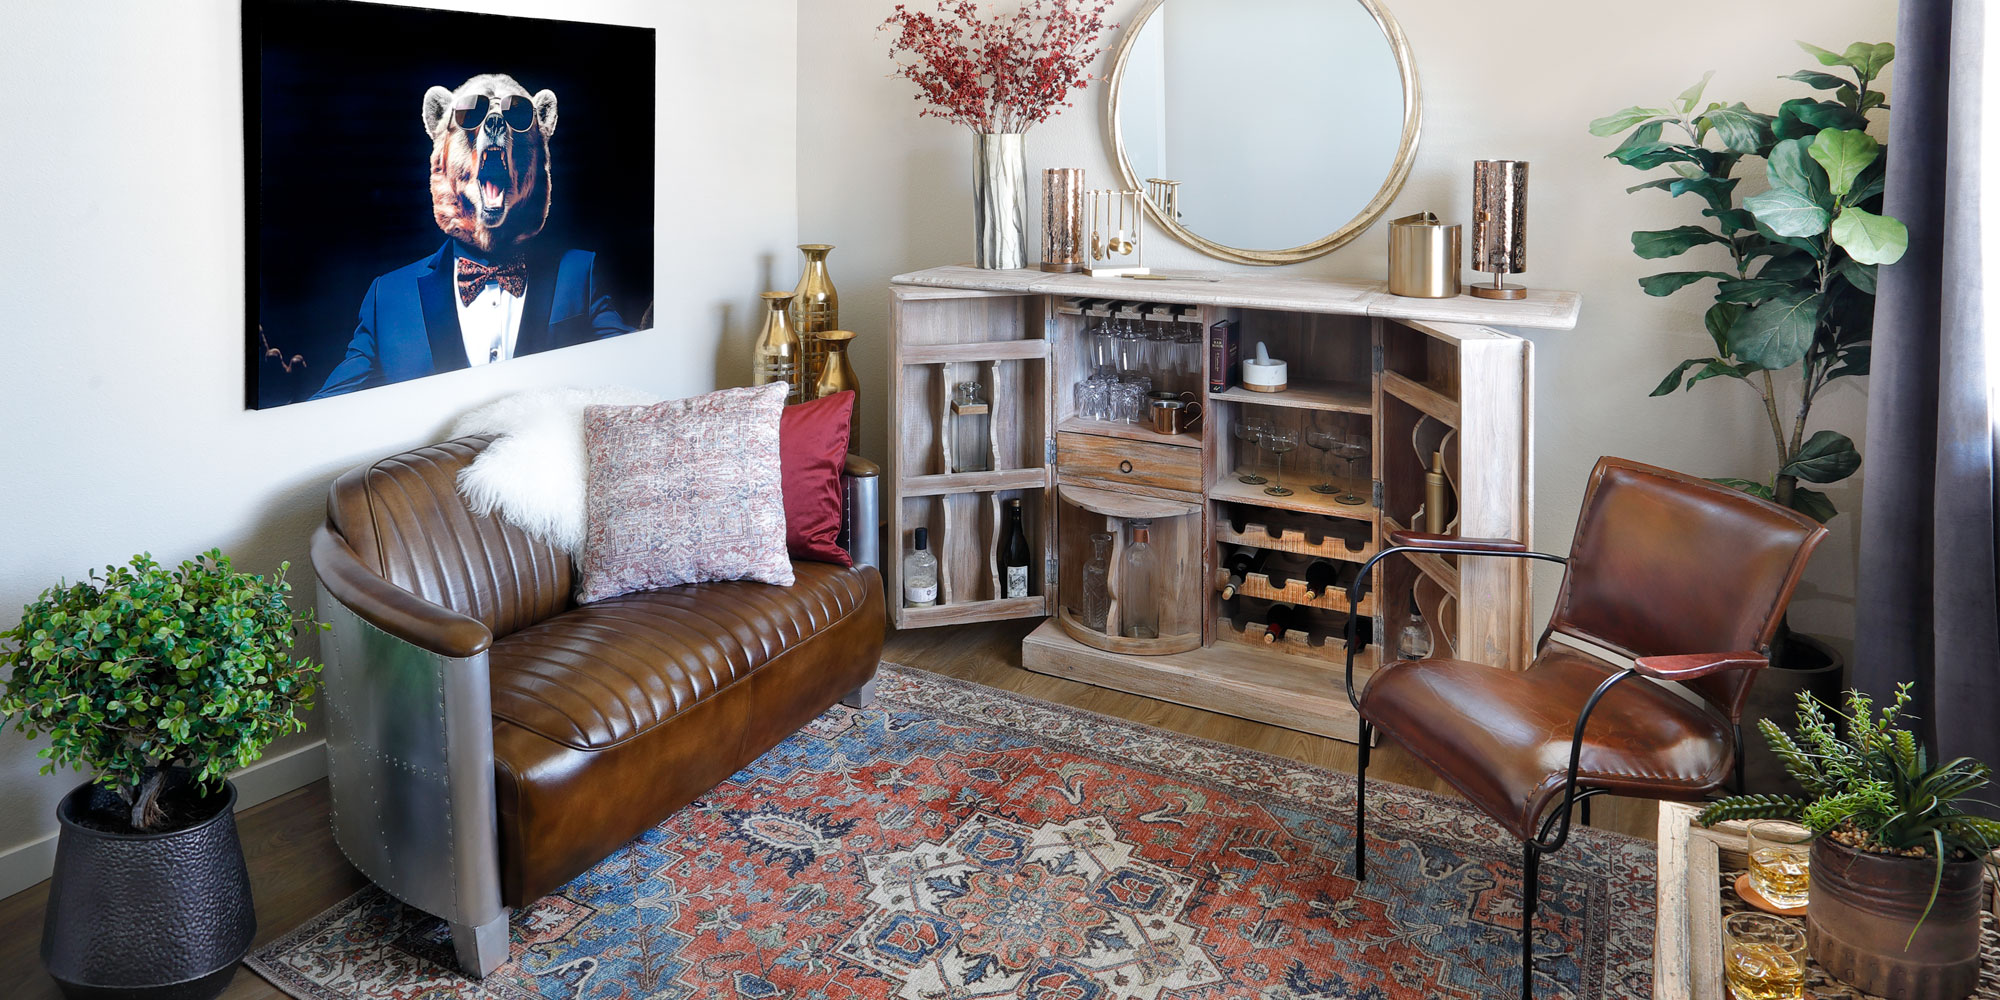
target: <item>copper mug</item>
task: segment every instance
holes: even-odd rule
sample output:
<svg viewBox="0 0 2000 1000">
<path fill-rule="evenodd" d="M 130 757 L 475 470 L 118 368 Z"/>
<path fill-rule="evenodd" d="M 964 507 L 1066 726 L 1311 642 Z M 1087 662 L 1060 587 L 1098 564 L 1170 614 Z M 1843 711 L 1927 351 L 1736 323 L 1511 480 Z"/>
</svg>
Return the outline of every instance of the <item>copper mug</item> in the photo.
<svg viewBox="0 0 2000 1000">
<path fill-rule="evenodd" d="M 1176 398 L 1153 398 L 1149 401 L 1153 428 L 1157 433 L 1169 435 L 1190 431 L 1198 427 L 1202 411 L 1200 403 Z"/>
</svg>

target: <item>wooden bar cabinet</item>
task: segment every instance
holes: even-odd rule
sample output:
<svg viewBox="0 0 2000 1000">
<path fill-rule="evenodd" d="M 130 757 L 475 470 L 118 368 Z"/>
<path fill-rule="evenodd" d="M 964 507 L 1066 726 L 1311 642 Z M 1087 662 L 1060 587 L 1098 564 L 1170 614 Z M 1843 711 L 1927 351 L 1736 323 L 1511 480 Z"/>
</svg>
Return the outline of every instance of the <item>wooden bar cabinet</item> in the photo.
<svg viewBox="0 0 2000 1000">
<path fill-rule="evenodd" d="M 1422 556 L 1379 563 L 1359 605 L 1350 608 L 1345 585 L 1395 528 L 1417 527 L 1432 503 L 1450 534 L 1532 540 L 1532 344 L 1497 327 L 1571 329 L 1581 306 L 1575 293 L 1537 291 L 1521 302 L 1389 296 L 1380 282 L 1309 281 L 1244 274 L 1209 274 L 1138 280 L 944 266 L 893 278 L 887 521 L 893 551 L 883 559 L 894 622 L 901 628 L 1032 617 L 1049 619 L 1023 641 L 1025 668 L 1321 735 L 1354 740 L 1356 723 L 1342 687 L 1343 631 L 1351 614 L 1370 639 L 1362 670 L 1372 670 L 1419 608 L 1437 654 L 1518 670 L 1529 661 L 1529 580 L 1524 562 Z M 1122 321 L 1184 347 L 1171 376 L 1203 409 L 1196 428 L 1176 435 L 1079 413 L 1074 385 L 1091 371 L 1099 326 Z M 1111 535 L 1110 591 L 1119 593 L 1118 565 L 1137 525 L 1147 528 L 1156 561 L 1157 623 L 1133 635 L 1116 596 L 1100 630 L 1082 606 L 1094 535 Z M 1284 391 L 1209 390 L 1211 331 L 1232 322 L 1245 358 L 1261 343 L 1290 369 Z M 955 473 L 952 390 L 977 381 L 990 400 L 985 471 Z M 998 553 L 1006 500 L 1019 498 L 1032 552 L 1030 596 L 1004 599 Z M 940 568 L 936 606 L 902 606 L 902 557 L 925 527 Z M 1236 433 L 1250 420 L 1297 433 L 1297 447 L 1274 455 Z M 1322 445 L 1340 435 L 1364 439 L 1368 453 L 1343 466 Z M 1225 596 L 1226 562 L 1242 551 L 1258 564 Z M 1264 626 L 1274 607 L 1285 607 L 1289 627 L 1273 639 Z M 1259 478 L 1280 478 L 1290 494 L 1273 496 Z M 1316 561 L 1322 587 L 1310 593 L 1304 573 Z M 1184 345 L 1192 334 L 1200 343 L 1191 362 Z"/>
</svg>

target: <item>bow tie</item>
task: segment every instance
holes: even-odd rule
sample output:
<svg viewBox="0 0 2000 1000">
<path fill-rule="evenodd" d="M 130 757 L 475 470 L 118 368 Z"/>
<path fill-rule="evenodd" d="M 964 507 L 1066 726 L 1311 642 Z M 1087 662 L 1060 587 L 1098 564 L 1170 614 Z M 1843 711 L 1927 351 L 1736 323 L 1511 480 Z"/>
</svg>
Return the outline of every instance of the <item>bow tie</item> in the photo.
<svg viewBox="0 0 2000 1000">
<path fill-rule="evenodd" d="M 469 306 L 485 286 L 490 282 L 498 283 L 504 292 L 520 297 L 524 292 L 528 268 L 523 260 L 517 260 L 496 265 L 487 265 L 465 258 L 457 258 L 457 288 L 463 304 Z"/>
</svg>

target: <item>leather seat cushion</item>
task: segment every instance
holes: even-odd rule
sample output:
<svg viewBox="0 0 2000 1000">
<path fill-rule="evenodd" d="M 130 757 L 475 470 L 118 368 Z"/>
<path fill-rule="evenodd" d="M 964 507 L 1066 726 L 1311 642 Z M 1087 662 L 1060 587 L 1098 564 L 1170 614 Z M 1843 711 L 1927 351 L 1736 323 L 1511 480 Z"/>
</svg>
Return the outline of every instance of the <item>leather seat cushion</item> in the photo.
<svg viewBox="0 0 2000 1000">
<path fill-rule="evenodd" d="M 795 562 L 796 584 L 787 588 L 747 582 L 708 583 L 633 593 L 578 607 L 496 640 L 489 651 L 493 716 L 554 742 L 581 750 L 600 750 L 621 744 L 688 710 L 692 705 L 756 671 L 774 657 L 855 611 L 868 597 L 867 575 L 845 568 L 817 562 Z"/>
<path fill-rule="evenodd" d="M 1391 663 L 1374 674 L 1361 698 L 1360 713 L 1386 735 L 1418 757 L 1475 804 L 1524 840 L 1536 835 L 1543 812 L 1561 797 L 1575 723 L 1593 689 L 1620 667 L 1569 646 L 1550 643 L 1528 671 L 1514 672 L 1460 660 L 1426 660 Z M 1732 766 L 1733 730 L 1718 714 L 1642 677 L 1624 679 L 1606 695 L 1591 715 L 1580 760 L 1579 786 L 1667 799 L 1697 799 L 1722 785 Z"/>
</svg>

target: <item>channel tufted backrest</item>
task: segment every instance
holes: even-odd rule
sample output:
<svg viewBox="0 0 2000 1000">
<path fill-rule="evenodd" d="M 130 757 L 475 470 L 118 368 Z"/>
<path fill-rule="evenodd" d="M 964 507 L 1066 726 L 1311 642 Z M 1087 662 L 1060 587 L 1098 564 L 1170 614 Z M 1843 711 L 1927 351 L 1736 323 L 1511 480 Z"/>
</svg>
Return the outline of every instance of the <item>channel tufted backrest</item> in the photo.
<svg viewBox="0 0 2000 1000">
<path fill-rule="evenodd" d="M 489 437 L 475 435 L 409 451 L 348 472 L 334 481 L 329 498 L 329 522 L 367 567 L 397 587 L 485 623 L 496 639 L 558 614 L 571 606 L 572 564 L 568 554 L 497 518 L 473 513 L 457 491 L 457 477 L 490 442 Z"/>
</svg>

